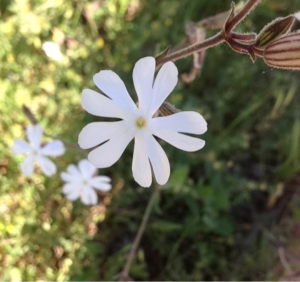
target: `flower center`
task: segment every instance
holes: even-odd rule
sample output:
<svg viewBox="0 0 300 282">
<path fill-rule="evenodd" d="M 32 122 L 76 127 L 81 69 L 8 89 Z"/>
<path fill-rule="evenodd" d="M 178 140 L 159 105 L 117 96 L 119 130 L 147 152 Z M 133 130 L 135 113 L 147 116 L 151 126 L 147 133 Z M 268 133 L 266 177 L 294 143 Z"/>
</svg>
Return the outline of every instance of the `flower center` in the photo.
<svg viewBox="0 0 300 282">
<path fill-rule="evenodd" d="M 142 129 L 142 128 L 146 127 L 147 123 L 146 119 L 145 118 L 141 116 L 142 117 L 137 118 L 135 122 L 135 124 L 138 129 Z"/>
</svg>

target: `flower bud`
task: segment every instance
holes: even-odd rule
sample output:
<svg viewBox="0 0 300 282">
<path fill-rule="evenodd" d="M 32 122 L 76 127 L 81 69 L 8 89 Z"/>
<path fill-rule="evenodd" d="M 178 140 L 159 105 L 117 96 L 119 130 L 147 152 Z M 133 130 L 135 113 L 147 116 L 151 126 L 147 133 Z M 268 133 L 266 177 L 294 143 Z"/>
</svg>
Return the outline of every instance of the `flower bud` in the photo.
<svg viewBox="0 0 300 282">
<path fill-rule="evenodd" d="M 295 18 L 293 15 L 291 15 L 284 18 L 278 18 L 273 21 L 264 27 L 258 36 L 256 41 L 254 45 L 254 48 L 258 50 L 263 51 L 268 45 L 269 44 L 273 42 L 280 37 L 288 33 L 290 30 L 294 22 Z"/>
<path fill-rule="evenodd" d="M 300 70 L 300 31 L 293 33 L 291 33 L 275 41 L 267 46 L 263 54 L 263 56 L 265 63 L 271 66 L 278 68 L 287 69 Z"/>
<path fill-rule="evenodd" d="M 168 116 L 179 112 L 181 111 L 177 109 L 173 106 L 167 102 L 164 102 L 159 109 L 160 114 L 163 116 Z"/>
</svg>

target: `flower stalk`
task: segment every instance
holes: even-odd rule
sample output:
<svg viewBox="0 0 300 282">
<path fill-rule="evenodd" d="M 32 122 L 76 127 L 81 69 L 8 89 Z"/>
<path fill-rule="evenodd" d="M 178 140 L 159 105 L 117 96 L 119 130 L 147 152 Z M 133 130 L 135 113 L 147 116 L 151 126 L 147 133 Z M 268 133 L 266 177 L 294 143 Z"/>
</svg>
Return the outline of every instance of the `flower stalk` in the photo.
<svg viewBox="0 0 300 282">
<path fill-rule="evenodd" d="M 161 188 L 157 185 L 152 193 L 151 197 L 148 202 L 143 218 L 138 231 L 135 238 L 131 249 L 129 254 L 124 268 L 120 275 L 120 281 L 132 281 L 129 276 L 129 273 L 130 267 L 134 259 L 137 250 L 146 227 L 148 221 L 155 202 L 159 193 L 160 189 Z"/>
<path fill-rule="evenodd" d="M 160 67 L 162 65 L 167 62 L 171 61 L 175 61 L 179 59 L 184 58 L 194 53 L 199 51 L 208 49 L 218 45 L 224 42 L 223 35 L 222 37 L 221 31 L 214 36 L 203 41 L 199 43 L 194 44 L 188 47 L 181 50 L 179 50 L 164 57 L 160 58 L 156 60 L 156 68 Z"/>
<path fill-rule="evenodd" d="M 177 51 L 170 54 L 167 54 L 156 59 L 156 69 L 162 65 L 167 62 L 171 61 L 175 61 L 179 59 L 184 58 L 194 53 L 211 48 L 220 44 L 227 40 L 228 37 L 230 37 L 230 32 L 250 13 L 260 2 L 260 0 L 248 0 L 246 4 L 235 14 L 235 7 L 233 3 L 232 9 L 222 31 L 218 33 L 212 37 L 205 40 L 199 43 L 197 43 Z M 253 37 L 253 35 L 245 36 L 246 41 Z"/>
<path fill-rule="evenodd" d="M 261 0 L 250 0 L 246 2 L 246 3 L 240 11 L 236 14 L 230 20 L 227 24 L 226 30 L 228 31 L 232 31 L 239 23 L 243 21 L 248 14 L 259 4 Z"/>
</svg>

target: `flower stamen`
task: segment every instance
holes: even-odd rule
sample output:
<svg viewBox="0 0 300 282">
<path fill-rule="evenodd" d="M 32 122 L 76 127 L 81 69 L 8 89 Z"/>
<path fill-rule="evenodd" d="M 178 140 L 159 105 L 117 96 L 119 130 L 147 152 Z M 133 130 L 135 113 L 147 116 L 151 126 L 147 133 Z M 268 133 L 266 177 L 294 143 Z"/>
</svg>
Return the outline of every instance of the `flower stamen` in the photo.
<svg viewBox="0 0 300 282">
<path fill-rule="evenodd" d="M 136 120 L 135 124 L 138 129 L 142 129 L 142 128 L 146 127 L 147 123 L 148 122 L 144 119 L 146 118 L 140 117 L 137 119 Z"/>
</svg>

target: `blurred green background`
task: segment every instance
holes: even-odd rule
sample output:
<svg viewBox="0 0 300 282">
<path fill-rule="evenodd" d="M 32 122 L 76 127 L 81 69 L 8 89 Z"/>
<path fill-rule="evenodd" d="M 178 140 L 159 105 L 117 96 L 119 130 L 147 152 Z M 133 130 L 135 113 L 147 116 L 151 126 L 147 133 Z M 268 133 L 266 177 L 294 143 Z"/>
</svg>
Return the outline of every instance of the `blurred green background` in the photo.
<svg viewBox="0 0 300 282">
<path fill-rule="evenodd" d="M 43 126 L 47 134 L 60 137 L 76 145 L 80 129 L 95 119 L 81 108 L 80 95 L 83 88 L 95 88 L 91 76 L 103 69 L 110 69 L 118 73 L 136 100 L 131 78 L 133 66 L 139 58 L 153 55 L 171 45 L 175 46 L 185 38 L 185 23 L 197 21 L 229 9 L 232 0 L 204 0 L 200 1 L 182 0 L 103 0 L 96 1 L 30 0 L 1 0 L 0 41 L 1 70 L 0 75 L 0 280 L 116 280 L 125 263 L 126 258 L 153 188 L 143 189 L 134 182 L 131 171 L 133 144 L 129 146 L 119 162 L 111 168 L 101 170 L 100 174 L 108 175 L 114 180 L 111 193 L 99 195 L 99 205 L 92 207 L 85 206 L 79 201 L 71 203 L 61 193 L 62 183 L 58 174 L 48 179 L 38 172 L 32 178 L 25 178 L 18 169 L 23 157 L 13 157 L 10 148 L 15 138 L 25 138 L 24 129 L 31 123 L 22 111 L 22 105 L 26 104 Z M 296 276 L 294 272 L 299 271 L 300 231 L 300 202 L 297 192 L 300 182 L 300 110 L 300 72 L 271 69 L 260 59 L 254 65 L 248 57 L 236 53 L 224 44 L 207 51 L 202 73 L 191 85 L 180 82 L 167 100 L 181 110 L 192 110 L 200 112 L 208 122 L 208 131 L 203 137 L 206 141 L 205 148 L 192 154 L 181 151 L 163 143 L 171 164 L 171 178 L 160 194 L 148 224 L 135 261 L 129 275 L 136 280 L 278 280 Z M 237 30 L 259 32 L 263 26 L 278 16 L 285 16 L 300 10 L 300 0 L 264 0 Z M 65 156 L 55 159 L 60 171 L 86 157 L 87 152 L 70 145 Z M 46 56 L 41 46 L 46 41 L 57 42 L 64 57 L 57 62 Z M 192 57 L 175 62 L 181 74 L 189 71 L 192 64 Z M 210 30 L 206 36 L 215 34 Z M 297 22 L 293 28 L 300 28 Z"/>
</svg>

